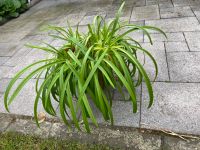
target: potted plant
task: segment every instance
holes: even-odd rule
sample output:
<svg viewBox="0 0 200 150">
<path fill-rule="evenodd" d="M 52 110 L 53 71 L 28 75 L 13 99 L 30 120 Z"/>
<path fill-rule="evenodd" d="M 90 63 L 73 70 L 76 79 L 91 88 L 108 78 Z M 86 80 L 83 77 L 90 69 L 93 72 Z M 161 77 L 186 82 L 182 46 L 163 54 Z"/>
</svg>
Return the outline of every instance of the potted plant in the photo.
<svg viewBox="0 0 200 150">
<path fill-rule="evenodd" d="M 139 26 L 132 24 L 122 24 L 119 20 L 124 3 L 123 3 L 116 14 L 116 17 L 111 21 L 107 23 L 104 18 L 100 16 L 96 16 L 92 24 L 88 24 L 88 32 L 83 34 L 79 33 L 78 26 L 74 32 L 70 25 L 67 29 L 55 26 L 49 26 L 50 29 L 59 33 L 51 36 L 58 40 L 64 40 L 65 42 L 61 48 L 57 48 L 47 43 L 45 47 L 28 45 L 29 47 L 38 49 L 48 52 L 46 53 L 53 54 L 51 58 L 38 61 L 28 66 L 16 74 L 16 75 L 10 82 L 4 96 L 5 108 L 9 111 L 8 107 L 23 87 L 33 76 L 37 75 L 36 88 L 36 95 L 34 107 L 34 116 L 38 125 L 37 109 L 38 103 L 41 99 L 45 111 L 51 115 L 56 115 L 55 109 L 52 105 L 52 101 L 56 100 L 59 104 L 59 108 L 62 119 L 66 124 L 70 126 L 67 116 L 71 116 L 72 123 L 79 129 L 80 129 L 79 119 L 77 114 L 80 110 L 83 122 L 87 131 L 90 131 L 88 120 L 89 118 L 97 127 L 98 124 L 92 110 L 89 99 L 91 99 L 97 109 L 101 112 L 104 119 L 110 120 L 112 125 L 114 121 L 111 108 L 112 106 L 112 97 L 109 91 L 113 89 L 118 89 L 120 92 L 123 87 L 128 91 L 133 107 L 133 113 L 137 112 L 136 91 L 134 89 L 144 81 L 147 87 L 149 95 L 149 108 L 153 102 L 153 89 L 149 78 L 143 66 L 137 58 L 137 54 L 141 52 L 151 58 L 155 66 L 155 79 L 157 75 L 158 70 L 156 61 L 151 54 L 140 45 L 141 44 L 127 35 L 132 32 L 141 30 L 148 37 L 151 44 L 153 44 L 148 30 L 154 30 L 159 32 L 166 36 L 164 32 L 156 27 L 148 26 Z M 9 97 L 11 90 L 19 77 L 27 71 L 31 69 L 36 66 L 38 67 L 30 72 L 19 84 Z M 44 79 L 39 86 L 40 76 L 46 74 Z M 121 30 L 125 31 L 122 34 Z"/>
</svg>

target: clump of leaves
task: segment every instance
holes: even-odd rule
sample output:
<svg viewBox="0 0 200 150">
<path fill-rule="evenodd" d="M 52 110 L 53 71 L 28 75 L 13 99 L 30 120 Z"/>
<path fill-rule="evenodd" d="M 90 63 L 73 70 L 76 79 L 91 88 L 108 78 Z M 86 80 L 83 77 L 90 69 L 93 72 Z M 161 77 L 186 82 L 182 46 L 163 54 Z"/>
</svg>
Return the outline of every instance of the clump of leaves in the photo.
<svg viewBox="0 0 200 150">
<path fill-rule="evenodd" d="M 119 9 L 114 19 L 107 23 L 104 18 L 100 16 L 96 16 L 92 24 L 88 24 L 88 32 L 81 34 L 77 27 L 75 31 L 69 26 L 67 29 L 55 26 L 48 27 L 59 34 L 50 35 L 56 39 L 63 40 L 65 44 L 60 48 L 53 47 L 52 45 L 46 43 L 45 47 L 28 45 L 32 48 L 36 48 L 51 53 L 53 57 L 49 59 L 45 59 L 34 63 L 21 70 L 10 82 L 5 93 L 5 106 L 8 111 L 8 105 L 9 105 L 28 81 L 35 75 L 37 75 L 36 90 L 37 96 L 36 94 L 34 109 L 34 116 L 38 124 L 37 111 L 38 102 L 41 100 L 44 108 L 46 112 L 52 115 L 56 115 L 56 111 L 52 104 L 53 100 L 59 102 L 59 108 L 62 119 L 66 124 L 70 126 L 69 117 L 78 129 L 80 129 L 80 117 L 81 117 L 87 131 L 90 131 L 88 120 L 89 118 L 98 127 L 98 123 L 91 107 L 91 101 L 102 114 L 103 118 L 111 121 L 112 125 L 114 121 L 112 111 L 112 97 L 108 89 L 117 89 L 121 92 L 123 87 L 128 91 L 133 107 L 133 113 L 137 112 L 137 106 L 136 87 L 140 85 L 143 80 L 146 84 L 149 95 L 149 107 L 152 106 L 153 100 L 153 89 L 149 78 L 142 64 L 137 58 L 137 53 L 143 53 L 151 59 L 155 66 L 155 79 L 158 72 L 156 61 L 150 53 L 146 50 L 134 39 L 128 36 L 129 33 L 141 30 L 148 37 L 151 44 L 152 44 L 151 36 L 148 31 L 153 30 L 160 32 L 166 36 L 164 32 L 156 27 L 148 26 L 139 26 L 132 24 L 122 24 L 119 20 L 124 3 L 123 3 Z M 9 97 L 9 95 L 13 86 L 23 73 L 39 65 L 39 66 L 26 76 L 12 93 Z M 40 81 L 41 74 L 45 74 L 45 79 Z M 77 114 L 81 112 L 80 116 Z M 138 78 L 135 80 L 132 78 Z"/>
<path fill-rule="evenodd" d="M 18 14 L 26 10 L 27 8 L 28 10 L 27 0 L 0 0 L 0 21 L 4 19 L 2 18 L 17 17 L 20 15 Z"/>
</svg>

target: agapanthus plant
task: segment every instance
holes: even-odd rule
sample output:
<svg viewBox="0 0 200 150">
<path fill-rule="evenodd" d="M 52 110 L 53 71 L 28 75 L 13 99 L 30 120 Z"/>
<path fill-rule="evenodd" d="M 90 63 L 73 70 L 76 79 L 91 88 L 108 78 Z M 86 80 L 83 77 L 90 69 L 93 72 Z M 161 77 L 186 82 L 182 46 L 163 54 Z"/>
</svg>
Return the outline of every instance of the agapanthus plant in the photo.
<svg viewBox="0 0 200 150">
<path fill-rule="evenodd" d="M 88 24 L 88 31 L 84 33 L 80 33 L 78 27 L 74 30 L 69 26 L 65 28 L 54 26 L 49 26 L 50 29 L 56 31 L 58 34 L 49 35 L 58 40 L 64 41 L 63 46 L 58 48 L 46 43 L 46 47 L 29 45 L 29 47 L 39 49 L 51 54 L 51 58 L 38 61 L 28 66 L 16 74 L 16 75 L 10 82 L 5 93 L 5 106 L 8 111 L 8 107 L 23 87 L 32 77 L 37 75 L 36 88 L 36 95 L 34 107 L 34 116 L 38 125 L 37 109 L 38 103 L 41 100 L 44 108 L 47 113 L 54 116 L 56 115 L 56 111 L 52 104 L 55 100 L 59 105 L 59 109 L 62 120 L 70 127 L 72 123 L 80 130 L 80 120 L 84 123 L 86 130 L 90 132 L 89 120 L 97 126 L 98 126 L 97 120 L 94 114 L 94 108 L 91 108 L 91 101 L 101 113 L 105 120 L 110 120 L 112 125 L 114 121 L 112 111 L 112 97 L 111 90 L 115 89 L 123 93 L 122 88 L 125 88 L 130 96 L 130 101 L 132 101 L 133 113 L 137 112 L 137 106 L 136 87 L 140 85 L 144 81 L 148 90 L 149 96 L 149 107 L 152 106 L 154 96 L 151 82 L 142 64 L 137 57 L 138 53 L 142 53 L 151 59 L 155 67 L 155 79 L 158 73 L 158 69 L 156 61 L 152 55 L 145 49 L 136 40 L 129 36 L 129 33 L 141 31 L 147 36 L 152 45 L 152 41 L 148 30 L 154 30 L 161 33 L 166 36 L 164 32 L 156 27 L 148 26 L 140 26 L 132 24 L 119 22 L 120 16 L 124 3 L 123 3 L 116 14 L 116 17 L 107 23 L 104 17 L 98 16 L 95 17 L 92 24 Z M 18 78 L 29 70 L 28 75 L 18 84 L 16 89 L 11 91 Z M 42 74 L 45 74 L 42 80 L 41 79 Z"/>
</svg>

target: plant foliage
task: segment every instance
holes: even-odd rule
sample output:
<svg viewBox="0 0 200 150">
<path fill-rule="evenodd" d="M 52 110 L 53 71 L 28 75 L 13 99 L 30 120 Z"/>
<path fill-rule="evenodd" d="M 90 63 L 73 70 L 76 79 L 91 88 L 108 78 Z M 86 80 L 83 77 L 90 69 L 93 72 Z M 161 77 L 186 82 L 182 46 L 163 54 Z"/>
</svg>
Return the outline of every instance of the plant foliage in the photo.
<svg viewBox="0 0 200 150">
<path fill-rule="evenodd" d="M 139 26 L 132 24 L 122 24 L 119 20 L 124 3 L 123 2 L 117 13 L 115 19 L 107 23 L 104 18 L 100 16 L 96 16 L 92 24 L 88 24 L 88 31 L 84 34 L 79 32 L 78 26 L 74 31 L 69 25 L 67 29 L 55 26 L 49 26 L 50 29 L 55 31 L 59 34 L 50 35 L 54 38 L 65 42 L 61 48 L 56 48 L 51 45 L 46 43 L 46 47 L 29 45 L 28 47 L 40 49 L 54 56 L 50 59 L 45 59 L 34 63 L 28 66 L 16 74 L 16 76 L 12 79 L 7 88 L 4 99 L 6 109 L 9 111 L 8 107 L 23 87 L 33 76 L 37 75 L 36 90 L 37 96 L 36 94 L 34 109 L 34 115 L 38 126 L 37 110 L 38 102 L 41 101 L 46 112 L 52 115 L 56 115 L 56 111 L 52 104 L 54 100 L 58 102 L 61 116 L 65 123 L 70 126 L 69 117 L 76 127 L 80 129 L 80 117 L 81 117 L 87 131 L 90 131 L 89 124 L 89 120 L 98 126 L 93 110 L 91 107 L 91 102 L 94 103 L 95 107 L 101 112 L 104 119 L 111 121 L 112 125 L 114 121 L 112 111 L 112 97 L 109 89 L 116 89 L 123 94 L 122 88 L 124 88 L 128 91 L 133 107 L 133 113 L 137 112 L 137 106 L 136 87 L 140 85 L 144 81 L 148 90 L 149 96 L 149 107 L 152 106 L 154 96 L 152 86 L 149 78 L 143 66 L 137 58 L 137 53 L 143 53 L 151 59 L 155 66 L 155 79 L 157 75 L 158 70 L 156 61 L 150 53 L 145 49 L 134 39 L 128 36 L 129 33 L 134 32 L 141 31 L 148 37 L 151 44 L 152 44 L 152 40 L 148 30 L 154 30 L 159 32 L 166 36 L 164 32 L 156 27 L 148 26 Z M 39 66 L 26 76 L 12 93 L 13 86 L 23 73 L 39 65 Z M 45 74 L 45 80 L 40 80 L 43 74 Z M 77 114 L 81 111 L 80 115 Z"/>
<path fill-rule="evenodd" d="M 0 21 L 4 18 L 14 17 L 18 17 L 20 15 L 18 14 L 24 11 L 28 8 L 27 4 L 27 0 L 0 0 L 0 19 L 1 17 Z"/>
</svg>

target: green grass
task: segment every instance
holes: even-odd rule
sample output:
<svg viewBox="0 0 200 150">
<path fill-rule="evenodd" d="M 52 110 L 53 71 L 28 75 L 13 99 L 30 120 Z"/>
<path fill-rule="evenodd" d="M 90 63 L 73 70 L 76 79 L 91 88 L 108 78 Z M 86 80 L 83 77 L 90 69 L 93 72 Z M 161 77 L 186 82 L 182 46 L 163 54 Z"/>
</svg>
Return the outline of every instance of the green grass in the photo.
<svg viewBox="0 0 200 150">
<path fill-rule="evenodd" d="M 0 150 L 103 150 L 109 150 L 113 149 L 109 147 L 104 145 L 99 145 L 85 144 L 76 142 L 72 142 L 61 140 L 56 140 L 52 138 L 48 139 L 43 139 L 36 137 L 19 134 L 13 133 L 8 133 L 4 134 L 0 134 Z"/>
</svg>

